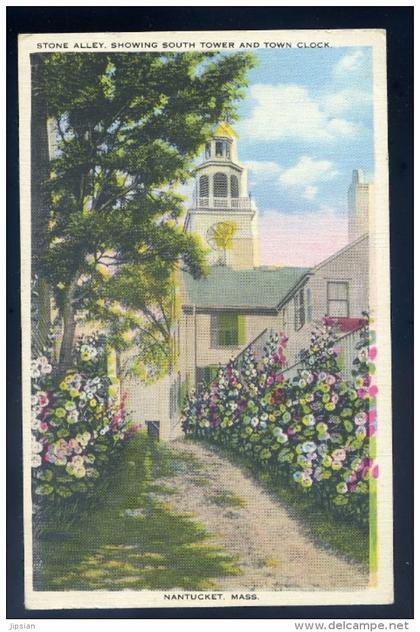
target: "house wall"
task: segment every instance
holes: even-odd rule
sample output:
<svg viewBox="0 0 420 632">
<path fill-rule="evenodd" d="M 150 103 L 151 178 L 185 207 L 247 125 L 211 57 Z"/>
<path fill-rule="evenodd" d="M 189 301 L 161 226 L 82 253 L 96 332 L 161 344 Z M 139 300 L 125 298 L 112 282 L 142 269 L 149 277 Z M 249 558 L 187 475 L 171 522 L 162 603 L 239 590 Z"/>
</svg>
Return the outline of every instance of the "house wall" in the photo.
<svg viewBox="0 0 420 632">
<path fill-rule="evenodd" d="M 205 313 L 198 313 L 191 307 L 187 313 L 183 312 L 180 321 L 180 367 L 182 380 L 188 379 L 190 388 L 195 385 L 196 373 L 196 368 L 203 368 L 211 365 L 226 364 L 232 356 L 235 357 L 266 328 L 278 329 L 278 315 L 256 314 L 245 314 L 245 322 L 246 342 L 242 345 L 222 347 L 217 347 L 212 343 L 211 328 L 211 317 L 215 310 L 210 310 Z"/>
<path fill-rule="evenodd" d="M 179 415 L 180 381 L 180 372 L 176 370 L 153 384 L 148 385 L 144 384 L 135 376 L 121 376 L 120 381 L 121 394 L 125 401 L 125 405 L 130 417 L 135 423 L 139 423 L 146 428 L 146 421 L 158 421 L 160 426 L 160 438 L 166 440 L 174 438 L 182 431 L 178 423 Z"/>
<path fill-rule="evenodd" d="M 315 268 L 304 286 L 306 300 L 306 289 L 310 288 L 312 303 L 312 318 L 310 322 L 306 319 L 304 326 L 296 332 L 294 320 L 294 293 L 280 311 L 279 316 L 279 328 L 287 334 L 288 340 L 286 354 L 289 367 L 299 360 L 299 352 L 309 346 L 311 333 L 315 324 L 320 322 L 327 313 L 327 281 L 347 281 L 349 289 L 349 318 L 360 318 L 363 311 L 367 311 L 369 307 L 369 276 L 368 253 L 368 237 L 357 241 L 348 249 Z M 306 316 L 308 315 L 307 304 L 305 304 Z"/>
</svg>

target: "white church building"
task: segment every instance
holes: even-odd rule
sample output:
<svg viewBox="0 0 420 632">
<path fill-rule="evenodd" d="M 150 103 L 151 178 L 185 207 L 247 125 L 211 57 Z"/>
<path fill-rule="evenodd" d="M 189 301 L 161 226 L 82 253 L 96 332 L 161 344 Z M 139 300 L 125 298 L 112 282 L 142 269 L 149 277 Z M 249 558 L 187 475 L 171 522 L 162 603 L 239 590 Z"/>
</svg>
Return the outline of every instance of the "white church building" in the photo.
<svg viewBox="0 0 420 632">
<path fill-rule="evenodd" d="M 325 316 L 333 318 L 343 333 L 343 348 L 351 349 L 351 336 L 362 324 L 361 313 L 368 310 L 368 237 L 366 233 L 352 234 L 352 242 L 314 268 L 296 267 L 268 267 L 259 265 L 260 250 L 257 206 L 248 191 L 247 168 L 238 159 L 236 134 L 227 123 L 218 126 L 205 148 L 203 159 L 196 169 L 193 202 L 186 215 L 185 230 L 199 235 L 209 248 L 210 273 L 207 277 L 196 280 L 186 273 L 180 279 L 180 314 L 173 327 L 174 366 L 170 374 L 149 387 L 132 378 L 121 378 L 121 390 L 127 393 L 127 407 L 132 413 L 133 420 L 143 424 L 164 439 L 176 438 L 181 432 L 179 419 L 183 398 L 188 391 L 210 381 L 220 365 L 227 363 L 232 356 L 239 359 L 244 349 L 251 345 L 258 356 L 271 331 L 286 333 L 289 340 L 287 350 L 288 366 L 292 368 L 299 362 L 301 352 L 308 347 L 312 328 Z M 368 223 L 366 218 L 359 224 L 364 230 Z"/>
</svg>

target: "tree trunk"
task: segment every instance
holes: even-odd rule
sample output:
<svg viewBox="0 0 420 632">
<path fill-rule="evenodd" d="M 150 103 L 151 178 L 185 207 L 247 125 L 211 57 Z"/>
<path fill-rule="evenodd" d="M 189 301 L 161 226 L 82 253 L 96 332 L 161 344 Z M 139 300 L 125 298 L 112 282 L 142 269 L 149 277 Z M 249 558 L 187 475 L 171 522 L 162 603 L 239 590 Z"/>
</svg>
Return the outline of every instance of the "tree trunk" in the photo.
<svg viewBox="0 0 420 632">
<path fill-rule="evenodd" d="M 48 118 L 47 104 L 40 78 L 43 60 L 43 56 L 38 54 L 31 54 L 31 79 L 32 85 L 31 108 L 31 237 L 32 277 L 36 279 L 32 299 L 33 303 L 32 340 L 34 353 L 39 354 L 46 342 L 51 323 L 51 292 L 42 272 L 40 259 L 45 246 L 49 209 L 49 203 L 44 184 L 49 176 Z"/>
<path fill-rule="evenodd" d="M 63 328 L 63 335 L 60 349 L 58 369 L 57 369 L 59 377 L 64 376 L 67 371 L 73 366 L 73 347 L 76 327 L 75 310 L 73 302 L 76 283 L 76 281 L 73 281 L 68 291 L 64 304 L 62 312 Z"/>
</svg>

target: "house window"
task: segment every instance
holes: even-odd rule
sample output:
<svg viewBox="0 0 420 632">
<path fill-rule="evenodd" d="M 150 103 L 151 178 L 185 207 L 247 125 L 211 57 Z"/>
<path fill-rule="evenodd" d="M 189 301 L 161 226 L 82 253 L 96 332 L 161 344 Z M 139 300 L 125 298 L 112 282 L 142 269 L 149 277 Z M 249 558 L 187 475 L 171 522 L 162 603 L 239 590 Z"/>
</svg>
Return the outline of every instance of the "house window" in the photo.
<svg viewBox="0 0 420 632">
<path fill-rule="evenodd" d="M 246 325 L 245 316 L 234 312 L 221 312 L 212 316 L 211 327 L 211 333 L 212 345 L 216 347 L 239 346 L 246 343 Z"/>
<path fill-rule="evenodd" d="M 228 186 L 227 175 L 219 172 L 214 175 L 214 197 L 227 197 L 228 193 Z"/>
<path fill-rule="evenodd" d="M 239 187 L 238 180 L 237 176 L 233 175 L 232 175 L 230 179 L 231 193 L 231 197 L 234 198 L 238 198 L 239 196 Z"/>
<path fill-rule="evenodd" d="M 302 328 L 305 323 L 305 301 L 304 290 L 302 287 L 297 293 L 294 297 L 294 307 L 295 329 L 296 331 Z"/>
<path fill-rule="evenodd" d="M 209 177 L 206 175 L 204 175 L 200 177 L 199 182 L 199 193 L 200 197 L 208 197 L 209 193 Z"/>
<path fill-rule="evenodd" d="M 211 154 L 211 145 L 210 143 L 206 143 L 205 148 L 205 157 L 206 159 L 210 158 Z"/>
<path fill-rule="evenodd" d="M 226 157 L 229 158 L 231 157 L 230 143 L 228 142 L 225 143 L 226 153 Z"/>
<path fill-rule="evenodd" d="M 331 281 L 327 283 L 327 315 L 334 317 L 349 317 L 349 286 L 348 282 L 343 282 Z"/>
<path fill-rule="evenodd" d="M 197 367 L 197 385 L 207 386 L 212 382 L 218 378 L 219 365 L 210 365 L 205 367 Z"/>
<path fill-rule="evenodd" d="M 287 309 L 285 308 L 283 308 L 281 312 L 281 327 L 283 334 L 286 330 L 287 326 Z"/>
<path fill-rule="evenodd" d="M 216 157 L 223 157 L 223 155 L 224 143 L 221 141 L 216 141 L 215 146 L 215 151 Z"/>
<path fill-rule="evenodd" d="M 311 289 L 307 287 L 306 292 L 306 316 L 307 322 L 311 322 L 312 320 L 312 298 Z"/>
</svg>

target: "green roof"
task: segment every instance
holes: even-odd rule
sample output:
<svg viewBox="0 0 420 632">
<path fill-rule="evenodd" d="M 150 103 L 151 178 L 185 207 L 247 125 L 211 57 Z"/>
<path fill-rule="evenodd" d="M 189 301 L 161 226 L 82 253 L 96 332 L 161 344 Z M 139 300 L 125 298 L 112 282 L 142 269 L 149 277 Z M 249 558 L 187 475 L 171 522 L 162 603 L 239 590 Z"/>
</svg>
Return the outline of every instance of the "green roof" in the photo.
<svg viewBox="0 0 420 632">
<path fill-rule="evenodd" d="M 186 293 L 186 304 L 202 307 L 222 307 L 275 308 L 286 296 L 303 276 L 308 272 L 311 268 L 291 267 L 267 268 L 262 267 L 244 270 L 234 270 L 228 267 L 220 266 L 214 266 L 207 277 L 195 280 L 185 272 L 184 277 Z"/>
</svg>

